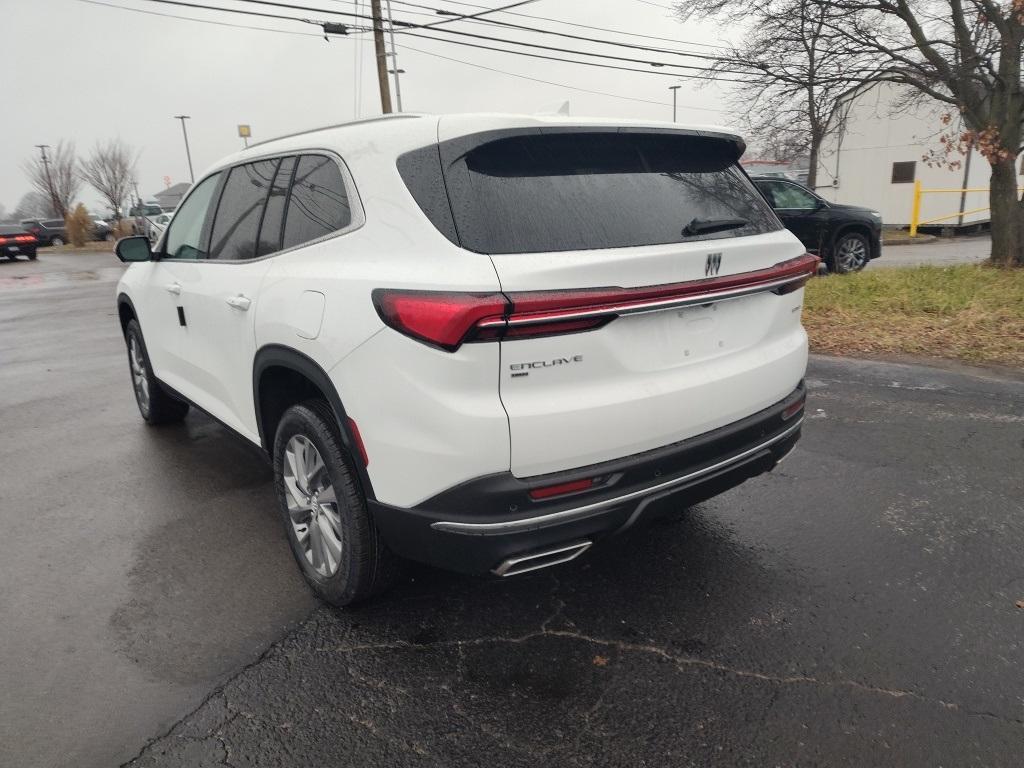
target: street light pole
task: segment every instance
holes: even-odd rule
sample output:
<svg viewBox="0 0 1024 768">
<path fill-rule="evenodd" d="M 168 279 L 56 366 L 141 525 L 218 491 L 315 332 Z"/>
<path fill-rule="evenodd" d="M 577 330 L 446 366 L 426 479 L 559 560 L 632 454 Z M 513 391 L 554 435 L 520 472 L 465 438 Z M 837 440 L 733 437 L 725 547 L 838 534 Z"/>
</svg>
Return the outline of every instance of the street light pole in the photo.
<svg viewBox="0 0 1024 768">
<path fill-rule="evenodd" d="M 178 115 L 173 117 L 181 121 L 186 152 L 191 181 L 194 185 L 194 176 L 186 127 L 185 120 L 190 119 L 190 116 L 186 115 Z"/>
<path fill-rule="evenodd" d="M 672 112 L 672 119 L 673 123 L 677 122 L 677 95 L 678 89 L 682 86 L 678 85 L 670 86 L 668 87 L 672 92 L 673 99 Z"/>
</svg>

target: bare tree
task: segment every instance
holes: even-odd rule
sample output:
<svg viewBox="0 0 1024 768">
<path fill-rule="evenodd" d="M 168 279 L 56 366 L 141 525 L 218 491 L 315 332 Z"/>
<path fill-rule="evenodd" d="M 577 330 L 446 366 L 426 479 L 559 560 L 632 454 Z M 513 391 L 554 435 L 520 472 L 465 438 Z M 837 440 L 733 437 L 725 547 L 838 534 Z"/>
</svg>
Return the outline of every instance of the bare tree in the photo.
<svg viewBox="0 0 1024 768">
<path fill-rule="evenodd" d="M 96 146 L 89 157 L 79 163 L 79 176 L 103 197 L 113 212 L 116 218 L 120 219 L 121 206 L 128 197 L 135 180 L 135 168 L 138 154 L 119 138 Z"/>
<path fill-rule="evenodd" d="M 68 212 L 81 187 L 81 182 L 77 173 L 74 143 L 61 141 L 46 157 L 46 161 L 40 156 L 26 161 L 22 166 L 34 189 L 48 199 L 55 214 L 63 218 Z"/>
<path fill-rule="evenodd" d="M 960 113 L 966 130 L 946 144 L 955 152 L 974 145 L 988 161 L 991 171 L 989 198 L 992 236 L 992 262 L 1006 266 L 1024 266 L 1024 203 L 1018 191 L 1017 158 L 1023 149 L 1024 91 L 1022 84 L 1022 52 L 1024 48 L 1024 0 L 833 0 L 841 18 L 832 28 L 847 39 L 850 51 L 874 56 L 891 70 L 886 79 L 912 86 L 920 92 Z"/>
<path fill-rule="evenodd" d="M 56 215 L 51 206 L 52 204 L 49 197 L 36 191 L 30 191 L 23 195 L 10 215 L 12 219 L 18 221 L 31 218 L 52 218 Z"/>
<path fill-rule="evenodd" d="M 819 151 L 822 141 L 838 126 L 835 117 L 843 96 L 853 87 L 875 77 L 878 70 L 870 58 L 849 45 L 848 39 L 835 28 L 844 14 L 829 0 L 683 0 L 674 6 L 681 21 L 694 17 L 716 17 L 745 29 L 742 43 L 719 54 L 710 77 L 726 73 L 743 81 L 732 96 L 733 107 L 741 114 L 754 142 L 771 148 L 774 155 L 809 154 L 808 186 L 815 187 Z"/>
</svg>

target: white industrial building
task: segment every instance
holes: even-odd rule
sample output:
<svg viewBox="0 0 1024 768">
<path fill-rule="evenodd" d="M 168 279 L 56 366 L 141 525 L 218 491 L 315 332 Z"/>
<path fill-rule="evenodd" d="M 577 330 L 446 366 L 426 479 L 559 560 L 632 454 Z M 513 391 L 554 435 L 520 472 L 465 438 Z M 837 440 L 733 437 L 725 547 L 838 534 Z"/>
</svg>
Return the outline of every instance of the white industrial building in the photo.
<svg viewBox="0 0 1024 768">
<path fill-rule="evenodd" d="M 880 83 L 858 89 L 850 94 L 838 111 L 837 128 L 824 141 L 819 154 L 816 191 L 827 200 L 847 204 L 868 206 L 881 212 L 885 226 L 910 224 L 915 180 L 919 180 L 924 189 L 989 188 L 990 166 L 975 149 L 969 157 L 950 157 L 962 161 L 959 169 L 929 165 L 922 158 L 940 149 L 939 137 L 950 127 L 942 124 L 942 114 L 953 111 L 952 107 L 933 100 L 909 100 L 907 87 L 886 83 Z M 988 192 L 926 194 L 922 196 L 920 219 L 926 220 L 988 206 Z M 989 221 L 989 211 L 948 218 L 935 226 L 957 226 Z"/>
</svg>

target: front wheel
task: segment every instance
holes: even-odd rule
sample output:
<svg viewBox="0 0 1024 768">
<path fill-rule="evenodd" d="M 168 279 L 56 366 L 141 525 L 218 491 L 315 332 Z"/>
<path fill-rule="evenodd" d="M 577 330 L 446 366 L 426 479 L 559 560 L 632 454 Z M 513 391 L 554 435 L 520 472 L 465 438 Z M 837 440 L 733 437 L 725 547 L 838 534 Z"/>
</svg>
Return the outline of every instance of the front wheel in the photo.
<svg viewBox="0 0 1024 768">
<path fill-rule="evenodd" d="M 54 236 L 56 237 L 51 238 L 50 243 L 51 246 L 61 246 L 65 244 L 65 242 L 62 237 L 58 236 Z"/>
<path fill-rule="evenodd" d="M 866 237 L 858 233 L 847 233 L 840 236 L 835 245 L 831 258 L 832 271 L 839 273 L 848 273 L 863 270 L 869 260 L 869 244 Z"/>
<path fill-rule="evenodd" d="M 305 578 L 319 597 L 339 607 L 372 597 L 385 589 L 392 580 L 396 569 L 394 557 L 385 547 L 367 509 L 366 502 L 340 443 L 333 413 L 324 401 L 309 401 L 288 409 L 282 417 L 275 437 L 273 454 L 276 493 L 284 526 L 295 558 Z"/>
<path fill-rule="evenodd" d="M 166 392 L 153 374 L 139 324 L 135 319 L 129 321 L 125 333 L 133 389 L 140 413 L 145 421 L 152 425 L 182 421 L 189 410 L 189 405 L 173 397 Z"/>
</svg>

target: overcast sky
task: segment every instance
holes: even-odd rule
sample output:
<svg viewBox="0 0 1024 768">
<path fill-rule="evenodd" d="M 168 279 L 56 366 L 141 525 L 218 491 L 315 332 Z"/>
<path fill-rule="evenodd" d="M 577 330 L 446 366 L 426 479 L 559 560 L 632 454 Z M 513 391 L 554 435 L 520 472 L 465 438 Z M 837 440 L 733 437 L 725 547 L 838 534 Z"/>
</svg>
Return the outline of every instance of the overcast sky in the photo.
<svg viewBox="0 0 1024 768">
<path fill-rule="evenodd" d="M 0 75 L 5 106 L 0 145 L 0 203 L 10 211 L 29 187 L 20 164 L 37 151 L 33 145 L 72 139 L 82 155 L 98 141 L 118 136 L 139 151 L 138 172 L 140 190 L 146 198 L 171 183 L 189 180 L 180 124 L 173 115 L 189 114 L 188 128 L 195 174 L 241 146 L 237 124 L 251 123 L 254 141 L 380 113 L 371 34 L 323 39 L 314 25 L 192 9 L 141 0 L 0 0 L 0 29 L 5 30 Z M 498 111 L 528 113 L 552 111 L 567 100 L 573 115 L 671 120 L 671 86 L 679 83 L 679 121 L 730 125 L 720 85 L 526 58 L 436 41 L 397 36 L 403 103 L 405 111 L 442 112 Z M 499 13 L 491 18 L 582 35 L 708 53 L 695 42 L 711 46 L 725 41 L 716 25 L 676 22 L 669 9 L 670 0 L 537 0 L 516 12 L 675 40 L 679 45 L 563 26 Z M 491 25 L 452 23 L 450 29 L 637 58 L 703 64 L 698 60 L 603 46 L 545 35 L 520 33 Z M 181 0 L 188 2 L 343 22 L 354 21 L 327 11 L 354 12 L 354 0 L 280 0 L 294 5 L 321 8 L 324 12 L 286 10 L 233 0 Z M 395 18 L 424 24 L 444 18 L 407 4 L 473 11 L 450 0 L 392 0 Z M 230 27 L 151 14 L 168 14 L 289 31 L 293 34 Z M 549 85 L 442 59 L 437 55 L 560 84 Z M 84 187 L 81 200 L 98 211 L 102 210 L 95 193 Z M 573 90 L 569 86 L 655 102 L 635 101 Z M 514 0 L 473 0 L 493 8 Z M 360 0 L 360 13 L 367 13 L 368 0 Z M 447 40 L 459 38 L 434 32 L 432 36 Z M 460 38 L 485 45 L 503 44 Z"/>
</svg>

